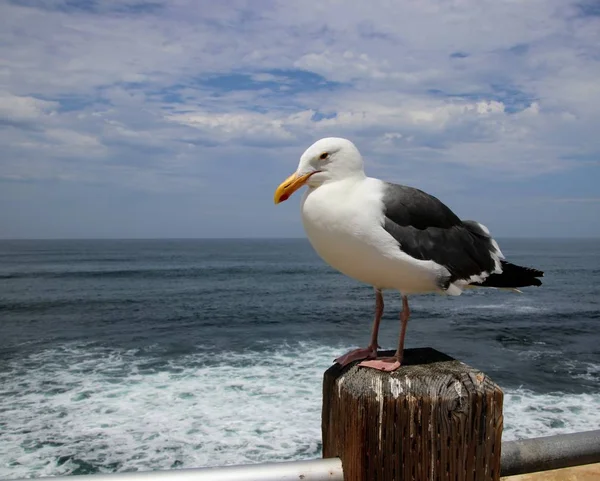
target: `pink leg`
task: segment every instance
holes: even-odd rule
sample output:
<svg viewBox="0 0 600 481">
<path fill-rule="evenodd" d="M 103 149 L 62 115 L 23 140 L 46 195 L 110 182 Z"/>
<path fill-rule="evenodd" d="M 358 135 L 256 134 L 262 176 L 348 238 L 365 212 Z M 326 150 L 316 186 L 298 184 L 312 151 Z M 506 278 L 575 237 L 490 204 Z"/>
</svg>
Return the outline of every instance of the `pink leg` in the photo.
<svg viewBox="0 0 600 481">
<path fill-rule="evenodd" d="M 375 288 L 376 296 L 376 309 L 371 338 L 369 346 L 365 348 L 354 349 L 334 360 L 343 367 L 356 360 L 369 359 L 374 359 L 377 357 L 378 339 L 378 334 L 380 323 L 384 308 L 384 303 L 381 290 Z"/>
<path fill-rule="evenodd" d="M 406 296 L 402 296 L 403 309 L 400 315 L 401 325 L 401 330 L 399 338 L 398 349 L 393 357 L 370 360 L 361 362 L 359 366 L 377 369 L 382 371 L 391 372 L 396 370 L 401 366 L 404 350 L 404 341 L 410 312 L 408 304 L 408 300 Z"/>
</svg>

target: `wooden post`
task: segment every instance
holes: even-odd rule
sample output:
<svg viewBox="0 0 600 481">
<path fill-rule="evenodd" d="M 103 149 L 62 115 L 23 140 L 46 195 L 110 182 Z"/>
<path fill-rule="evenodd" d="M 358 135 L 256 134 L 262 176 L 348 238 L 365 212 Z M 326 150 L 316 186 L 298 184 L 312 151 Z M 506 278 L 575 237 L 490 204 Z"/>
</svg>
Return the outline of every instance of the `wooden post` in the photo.
<svg viewBox="0 0 600 481">
<path fill-rule="evenodd" d="M 325 372 L 323 387 L 322 431 L 323 457 L 341 457 L 345 481 L 498 481 L 500 477 L 500 454 L 503 419 L 502 410 L 503 394 L 499 387 L 484 374 L 432 348 L 405 349 L 403 366 L 394 373 L 386 373 L 353 365 L 342 368 L 336 363 Z"/>
</svg>

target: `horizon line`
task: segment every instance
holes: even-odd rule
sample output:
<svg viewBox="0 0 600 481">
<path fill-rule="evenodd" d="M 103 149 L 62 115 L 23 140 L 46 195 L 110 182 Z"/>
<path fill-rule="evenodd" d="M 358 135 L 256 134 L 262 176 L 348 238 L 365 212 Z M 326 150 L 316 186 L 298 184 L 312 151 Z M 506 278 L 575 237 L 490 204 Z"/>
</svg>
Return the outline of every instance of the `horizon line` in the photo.
<svg viewBox="0 0 600 481">
<path fill-rule="evenodd" d="M 308 238 L 303 236 L 287 237 L 229 237 L 225 236 L 205 237 L 193 236 L 195 237 L 13 237 L 0 237 L 0 242 L 31 241 L 158 241 L 181 240 L 245 240 L 249 241 L 256 240 L 265 240 L 269 241 L 276 240 L 308 240 Z M 593 235 L 589 236 L 494 236 L 495 239 L 518 240 L 600 240 L 600 235 Z"/>
</svg>

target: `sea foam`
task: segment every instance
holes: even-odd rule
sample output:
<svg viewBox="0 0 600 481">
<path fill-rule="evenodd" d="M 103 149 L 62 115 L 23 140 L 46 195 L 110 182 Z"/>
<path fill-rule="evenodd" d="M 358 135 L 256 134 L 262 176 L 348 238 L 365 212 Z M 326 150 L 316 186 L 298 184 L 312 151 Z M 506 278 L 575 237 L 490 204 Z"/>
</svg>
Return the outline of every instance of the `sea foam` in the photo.
<svg viewBox="0 0 600 481">
<path fill-rule="evenodd" d="M 269 352 L 252 351 L 190 354 L 166 360 L 147 351 L 122 350 L 76 345 L 46 350 L 6 364 L 0 374 L 0 478 L 13 478 L 137 470 L 154 470 L 317 458 L 321 455 L 320 434 L 321 385 L 323 372 L 346 346 L 330 347 L 311 342 L 291 345 L 277 345 Z M 526 389 L 508 389 L 505 394 L 505 440 L 600 428 L 600 394 L 539 394 Z"/>
</svg>

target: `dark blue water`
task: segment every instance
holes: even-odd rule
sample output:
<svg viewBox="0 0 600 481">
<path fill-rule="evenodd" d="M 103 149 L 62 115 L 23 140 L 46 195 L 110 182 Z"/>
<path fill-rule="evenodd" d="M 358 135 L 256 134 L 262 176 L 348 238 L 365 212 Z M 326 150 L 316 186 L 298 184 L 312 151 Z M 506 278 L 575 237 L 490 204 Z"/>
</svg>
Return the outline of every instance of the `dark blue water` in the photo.
<svg viewBox="0 0 600 481">
<path fill-rule="evenodd" d="M 320 376 L 337 354 L 368 341 L 374 305 L 372 289 L 342 276 L 321 262 L 305 240 L 159 240 L 149 241 L 0 241 L 0 478 L 137 469 L 159 469 L 269 460 L 313 458 L 319 455 Z M 506 390 L 506 438 L 588 429 L 600 423 L 600 242 L 596 240 L 501 240 L 500 247 L 511 261 L 545 270 L 543 287 L 527 289 L 522 294 L 480 289 L 453 298 L 434 295 L 412 297 L 406 347 L 431 346 L 483 370 Z M 395 348 L 398 331 L 399 294 L 388 292 L 380 340 L 384 347 Z"/>
</svg>

